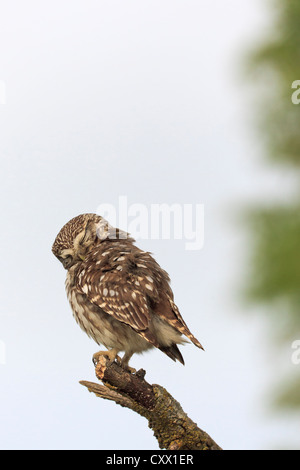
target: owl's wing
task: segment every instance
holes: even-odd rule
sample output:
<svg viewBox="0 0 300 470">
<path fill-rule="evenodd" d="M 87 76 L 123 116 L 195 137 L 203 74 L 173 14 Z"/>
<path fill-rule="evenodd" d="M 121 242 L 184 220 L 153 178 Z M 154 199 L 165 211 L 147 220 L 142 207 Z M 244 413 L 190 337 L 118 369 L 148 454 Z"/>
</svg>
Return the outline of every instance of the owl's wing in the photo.
<svg viewBox="0 0 300 470">
<path fill-rule="evenodd" d="M 146 330 L 149 324 L 149 308 L 147 296 L 142 288 L 141 281 L 141 277 L 122 272 L 121 265 L 109 266 L 98 266 L 95 263 L 92 269 L 83 265 L 82 270 L 77 274 L 76 285 L 78 290 L 87 296 L 88 300 L 98 306 L 105 312 L 120 321 L 127 324 L 137 331 Z"/>
<path fill-rule="evenodd" d="M 99 306 L 102 310 L 116 319 L 130 326 L 148 341 L 157 347 L 160 347 L 157 340 L 149 329 L 150 315 L 156 315 L 165 321 L 176 330 L 187 337 L 198 347 L 202 347 L 198 341 L 192 334 L 185 323 L 173 299 L 173 293 L 170 287 L 168 274 L 162 269 L 149 253 L 136 249 L 135 253 L 117 250 L 108 245 L 107 251 L 101 252 L 100 257 L 96 250 L 82 265 L 82 269 L 77 273 L 76 285 L 79 292 L 86 295 L 89 301 Z"/>
</svg>

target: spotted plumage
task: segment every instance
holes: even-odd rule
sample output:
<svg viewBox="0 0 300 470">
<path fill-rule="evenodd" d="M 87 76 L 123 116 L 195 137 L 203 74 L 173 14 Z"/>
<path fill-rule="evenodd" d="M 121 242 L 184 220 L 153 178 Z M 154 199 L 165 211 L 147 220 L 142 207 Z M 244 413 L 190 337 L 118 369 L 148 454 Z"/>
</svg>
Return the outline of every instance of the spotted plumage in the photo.
<svg viewBox="0 0 300 470">
<path fill-rule="evenodd" d="M 200 343 L 192 334 L 185 323 L 175 303 L 168 274 L 164 271 L 149 253 L 141 250 L 134 244 L 134 240 L 126 233 L 110 226 L 106 220 L 95 214 L 84 214 L 70 220 L 59 232 L 52 247 L 53 252 L 67 270 L 66 287 L 67 295 L 75 318 L 83 330 L 99 344 L 103 344 L 110 352 L 113 360 L 120 351 L 125 351 L 121 364 L 126 368 L 132 354 L 142 352 L 152 347 L 157 347 L 171 358 L 184 363 L 182 356 L 177 345 L 186 342 L 182 335 L 186 336 L 198 347 L 203 349 Z"/>
</svg>

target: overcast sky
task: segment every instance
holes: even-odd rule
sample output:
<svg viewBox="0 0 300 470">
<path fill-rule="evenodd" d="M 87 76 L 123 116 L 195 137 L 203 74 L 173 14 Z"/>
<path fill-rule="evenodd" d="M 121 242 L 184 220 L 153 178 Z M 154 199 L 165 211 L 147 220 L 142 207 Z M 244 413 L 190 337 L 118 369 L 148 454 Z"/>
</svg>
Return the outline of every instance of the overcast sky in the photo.
<svg viewBox="0 0 300 470">
<path fill-rule="evenodd" d="M 186 250 L 185 240 L 138 240 L 139 246 L 154 253 L 157 260 L 170 274 L 176 301 L 187 324 L 206 349 L 204 353 L 190 344 L 181 348 L 187 365 L 176 364 L 157 350 L 132 358 L 131 366 L 146 368 L 148 382 L 161 384 L 179 401 L 190 417 L 222 447 L 238 449 L 271 447 L 280 442 L 283 426 L 288 437 L 295 429 L 285 417 L 274 419 L 267 411 L 267 386 L 274 369 L 265 349 L 265 330 L 259 316 L 251 319 L 237 302 L 239 280 L 244 270 L 244 237 L 235 221 L 235 211 L 240 205 L 273 191 L 283 177 L 275 174 L 270 179 L 259 164 L 260 147 L 249 130 L 249 111 L 243 79 L 239 71 L 245 51 L 263 34 L 268 21 L 261 1 L 221 0 L 91 0 L 42 2 L 13 0 L 0 2 L 0 80 L 6 89 L 5 104 L 0 104 L 0 166 L 2 268 L 0 274 L 0 342 L 6 353 L 0 364 L 0 447 L 32 449 L 157 449 L 157 443 L 143 418 L 92 395 L 77 383 L 80 379 L 95 380 L 91 355 L 100 348 L 82 332 L 74 320 L 64 290 L 65 271 L 51 253 L 51 246 L 58 231 L 72 217 L 84 212 L 95 212 L 101 204 L 112 204 L 119 210 L 119 196 L 126 197 L 128 205 L 141 204 L 150 210 L 152 204 L 203 204 L 205 212 L 205 238 L 202 250 Z"/>
</svg>

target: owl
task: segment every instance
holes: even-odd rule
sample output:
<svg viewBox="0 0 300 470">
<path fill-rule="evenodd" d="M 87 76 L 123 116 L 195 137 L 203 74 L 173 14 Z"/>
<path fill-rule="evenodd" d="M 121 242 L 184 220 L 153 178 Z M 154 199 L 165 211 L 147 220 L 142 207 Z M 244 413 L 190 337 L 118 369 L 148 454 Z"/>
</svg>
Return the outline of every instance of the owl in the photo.
<svg viewBox="0 0 300 470">
<path fill-rule="evenodd" d="M 200 343 L 189 330 L 175 303 L 169 277 L 149 253 L 138 248 L 128 233 L 113 227 L 101 216 L 94 214 L 82 214 L 72 219 L 60 230 L 53 244 L 52 251 L 67 271 L 66 282 L 66 291 L 75 319 L 80 326 L 96 343 L 104 346 L 108 350 L 95 353 L 92 360 L 96 363 L 101 355 L 107 356 L 112 363 L 116 359 L 124 369 L 130 370 L 129 361 L 133 353 L 140 353 L 155 347 L 159 349 L 173 360 L 185 363 L 177 345 L 188 342 L 183 336 L 189 339 L 199 348 L 203 349 Z M 124 351 L 122 359 L 117 355 Z"/>
</svg>

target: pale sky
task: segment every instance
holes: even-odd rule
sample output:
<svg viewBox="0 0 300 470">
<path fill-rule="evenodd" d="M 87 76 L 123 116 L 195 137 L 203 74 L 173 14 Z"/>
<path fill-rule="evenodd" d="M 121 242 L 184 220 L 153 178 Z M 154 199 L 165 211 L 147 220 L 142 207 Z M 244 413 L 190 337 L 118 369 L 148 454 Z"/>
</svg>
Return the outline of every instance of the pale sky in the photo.
<svg viewBox="0 0 300 470">
<path fill-rule="evenodd" d="M 171 276 L 175 299 L 187 324 L 206 349 L 203 353 L 190 344 L 182 348 L 186 366 L 173 362 L 157 350 L 132 358 L 131 366 L 146 369 L 148 382 L 161 384 L 179 401 L 190 417 L 222 447 L 228 449 L 272 448 L 282 442 L 282 429 L 291 439 L 296 428 L 286 416 L 274 417 L 268 408 L 268 387 L 274 375 L 274 364 L 267 353 L 266 327 L 260 316 L 251 317 L 238 302 L 238 286 L 245 269 L 245 237 L 235 220 L 235 212 L 243 204 L 274 193 L 284 177 L 275 173 L 270 176 L 260 163 L 261 148 L 249 128 L 250 112 L 240 68 L 246 50 L 263 34 L 268 21 L 262 1 L 220 0 L 88 0 L 39 2 L 1 1 L 0 12 L 0 81 L 5 84 L 5 104 L 0 104 L 0 161 L 2 267 L 0 275 L 0 343 L 5 346 L 5 363 L 0 365 L 0 447 L 4 449 L 157 449 L 157 443 L 145 420 L 129 411 L 89 394 L 77 381 L 95 379 L 91 356 L 100 348 L 82 332 L 74 320 L 64 290 L 65 271 L 51 253 L 51 246 L 58 231 L 72 217 L 84 212 L 95 212 L 102 203 L 113 204 L 118 209 L 119 196 L 126 196 L 129 204 L 203 204 L 205 209 L 205 238 L 202 250 L 187 251 L 183 240 L 139 240 L 138 245 L 150 251 Z"/>
</svg>

